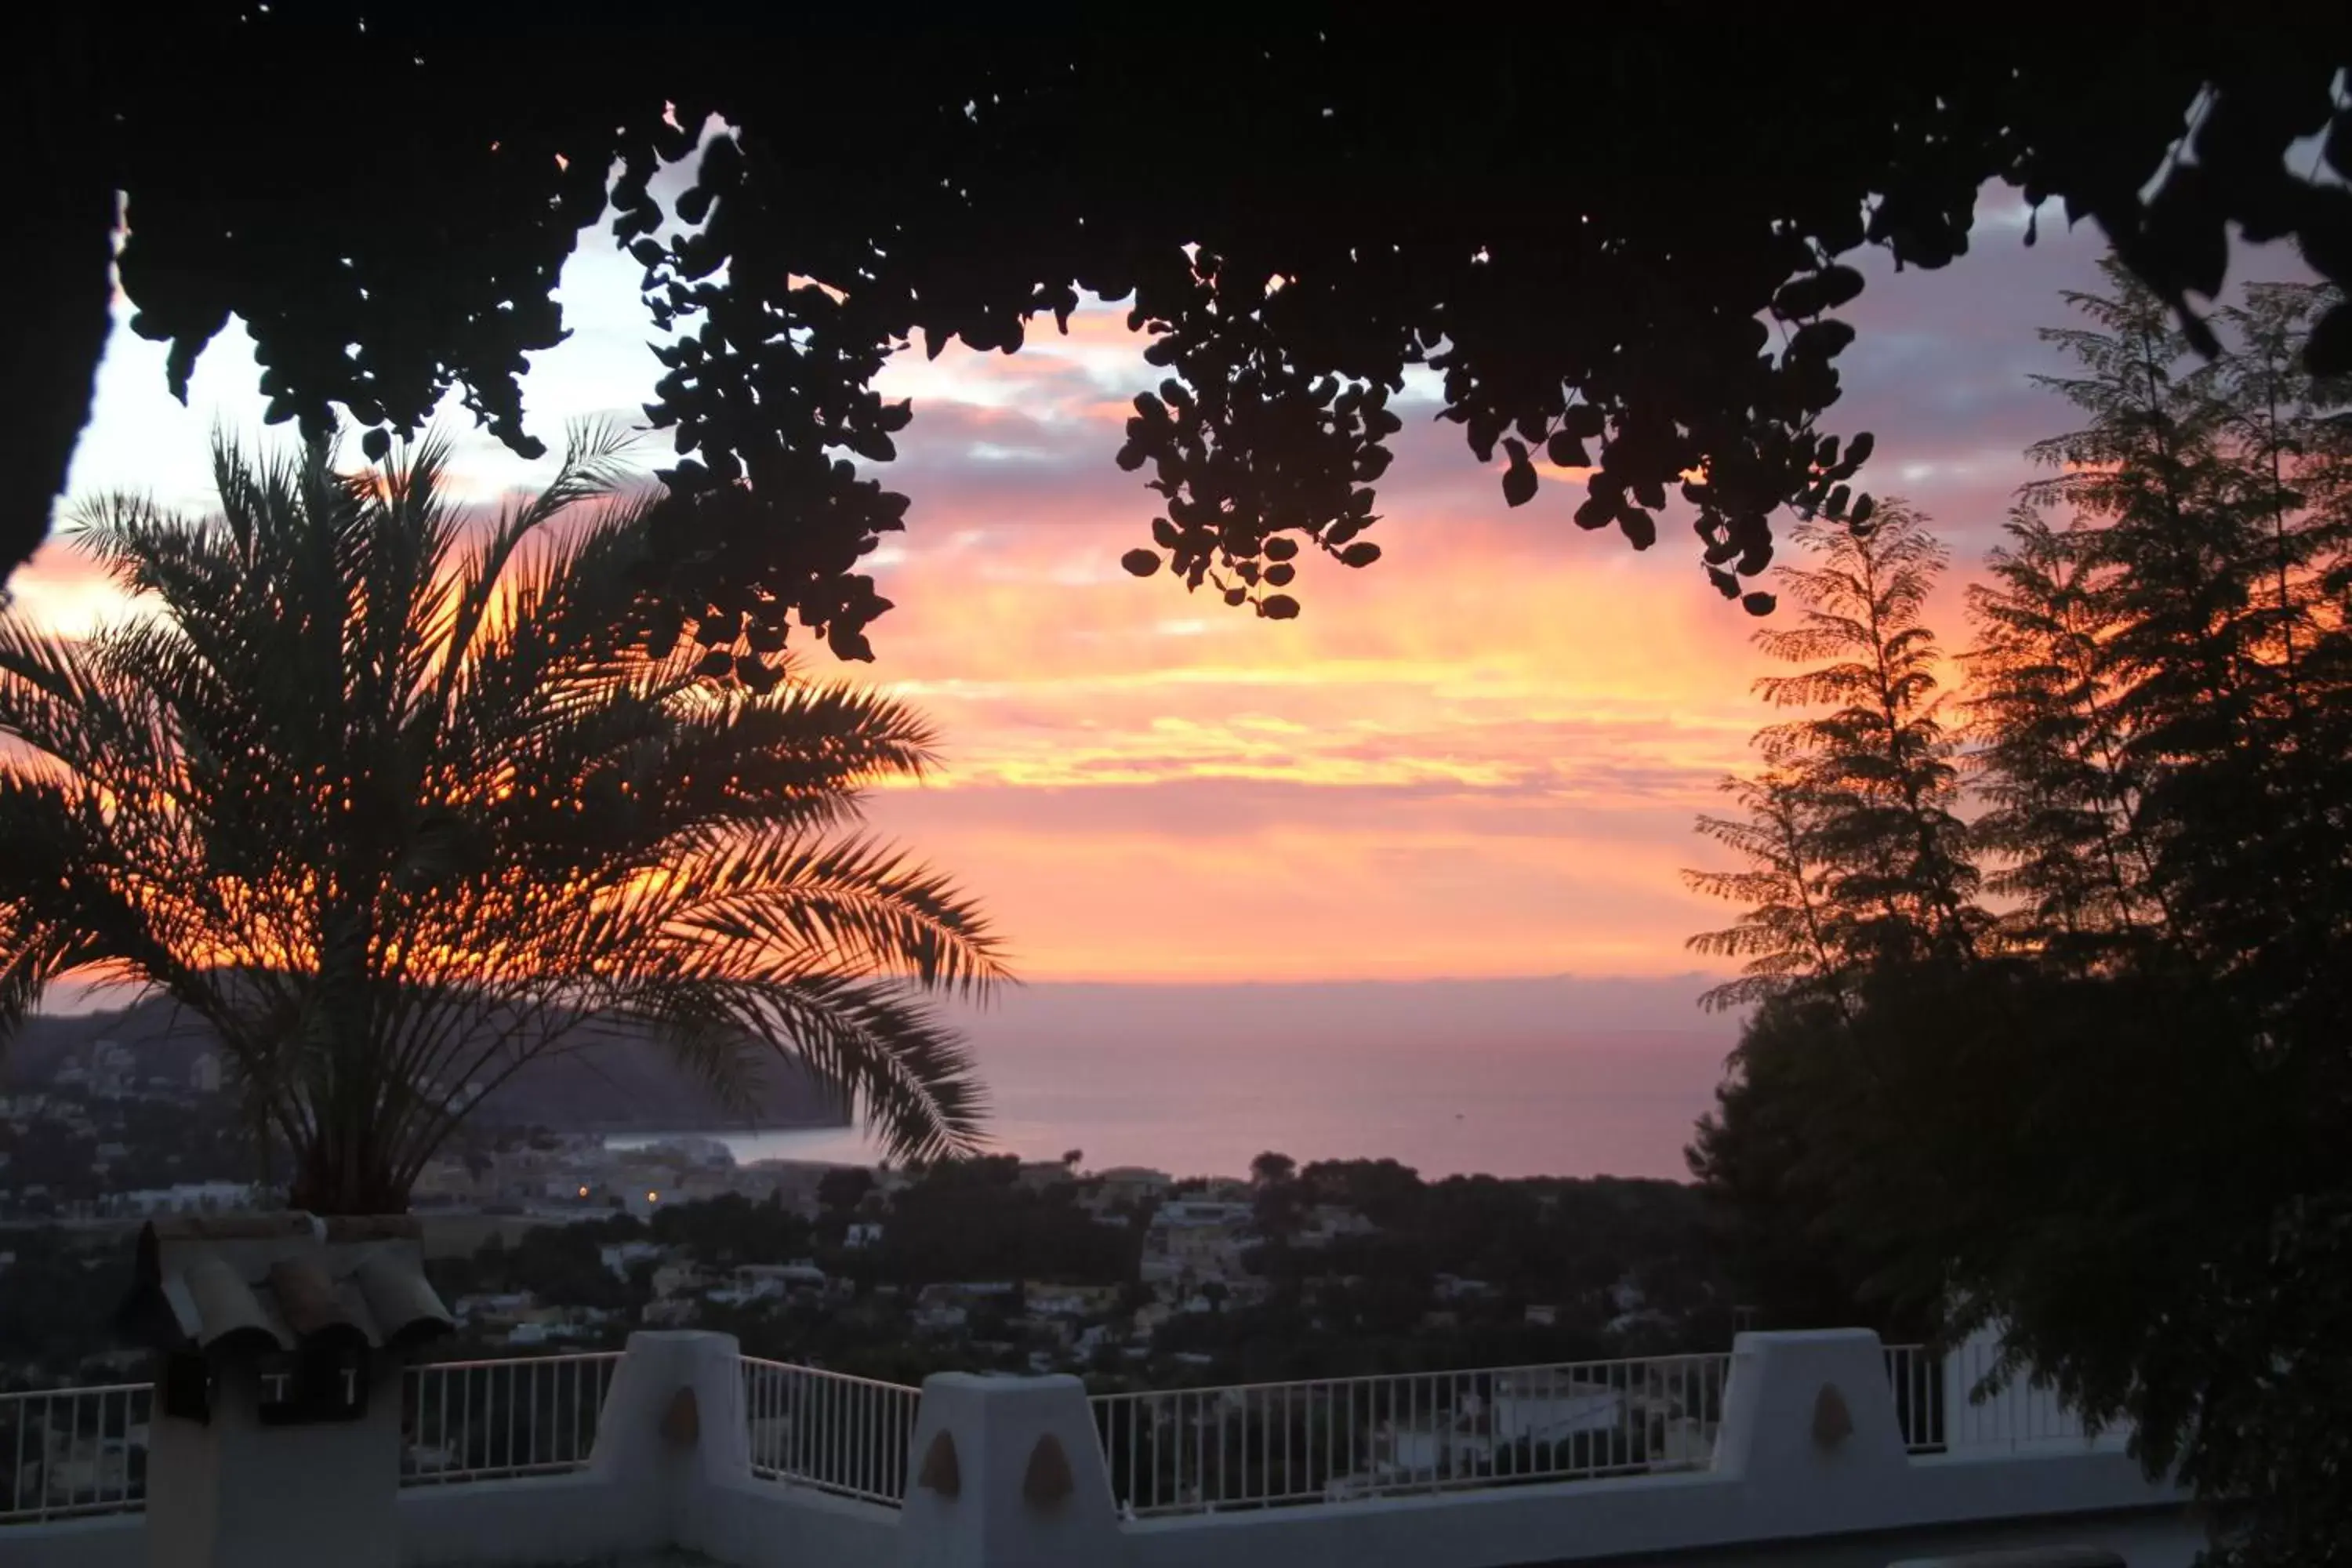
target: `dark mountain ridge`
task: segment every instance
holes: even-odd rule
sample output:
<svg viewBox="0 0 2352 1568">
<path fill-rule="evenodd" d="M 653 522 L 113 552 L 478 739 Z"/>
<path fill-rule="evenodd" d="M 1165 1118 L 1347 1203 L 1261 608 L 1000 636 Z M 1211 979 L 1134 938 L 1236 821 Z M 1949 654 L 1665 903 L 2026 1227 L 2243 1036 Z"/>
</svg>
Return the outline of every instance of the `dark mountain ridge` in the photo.
<svg viewBox="0 0 2352 1568">
<path fill-rule="evenodd" d="M 541 1125 L 559 1131 L 600 1132 L 743 1131 L 847 1125 L 849 1119 L 837 1098 L 793 1063 L 779 1058 L 763 1064 L 753 1094 L 752 1115 L 731 1114 L 701 1082 L 681 1069 L 643 1028 L 613 1022 L 584 1035 L 581 1044 L 538 1058 L 485 1097 L 476 1119 L 488 1125 Z M 86 1064 L 99 1042 L 110 1042 L 131 1051 L 139 1082 L 157 1077 L 185 1086 L 199 1058 L 217 1046 L 210 1027 L 163 997 L 149 997 L 123 1009 L 30 1016 L 0 1048 L 0 1093 L 46 1089 L 68 1064 Z"/>
</svg>

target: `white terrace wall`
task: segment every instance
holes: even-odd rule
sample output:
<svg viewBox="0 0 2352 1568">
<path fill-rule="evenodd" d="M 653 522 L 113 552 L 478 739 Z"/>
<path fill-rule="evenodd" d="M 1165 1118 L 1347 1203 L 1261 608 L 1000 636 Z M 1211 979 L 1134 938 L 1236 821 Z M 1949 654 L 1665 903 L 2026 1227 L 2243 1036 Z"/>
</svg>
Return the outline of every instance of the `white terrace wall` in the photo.
<svg viewBox="0 0 2352 1568">
<path fill-rule="evenodd" d="M 146 1568 L 148 1561 L 143 1513 L 0 1526 L 0 1568 Z"/>
<path fill-rule="evenodd" d="M 565 1476 L 414 1489 L 398 1497 L 403 1568 L 499 1568 L 626 1561 L 674 1544 L 741 1568 L 1517 1568 L 1637 1559 L 1727 1568 L 1882 1568 L 1895 1561 L 1996 1549 L 2061 1545 L 2108 1549 L 2131 1568 L 2188 1568 L 2200 1540 L 2182 1498 L 2110 1446 L 1906 1457 L 1877 1339 L 1864 1331 L 1739 1336 L 1712 1470 L 1132 1521 L 1118 1520 L 1082 1386 L 1073 1378 L 935 1377 L 927 1384 L 908 1456 L 909 1495 L 899 1510 L 753 1478 L 747 1451 L 736 1343 L 726 1336 L 689 1332 L 635 1334 L 606 1397 L 589 1468 Z M 171 1550 L 134 1516 L 0 1528 L 0 1568 L 171 1568 Z M 250 1568 L 312 1568 L 336 1560 L 329 1550 L 307 1561 Z"/>
<path fill-rule="evenodd" d="M 1434 1568 L 1500 1568 L 1644 1557 L 1710 1564 L 1754 1562 L 1874 1564 L 1937 1553 L 2059 1543 L 2105 1546 L 2123 1553 L 2130 1568 L 2188 1568 L 2200 1540 L 2176 1491 L 2147 1481 L 2132 1460 L 2111 1448 L 2018 1455 L 1906 1457 L 1878 1340 L 1864 1330 L 1738 1336 L 1714 1467 L 1709 1470 L 1144 1522 L 1126 1527 L 1129 1568 L 1215 1564 L 1215 1568 L 1329 1568 L 1356 1563 Z M 1840 1424 L 1823 1409 L 1832 1390 L 1851 1430 L 1833 1443 L 1815 1439 L 1817 1414 L 1824 1416 L 1824 1436 Z"/>
</svg>

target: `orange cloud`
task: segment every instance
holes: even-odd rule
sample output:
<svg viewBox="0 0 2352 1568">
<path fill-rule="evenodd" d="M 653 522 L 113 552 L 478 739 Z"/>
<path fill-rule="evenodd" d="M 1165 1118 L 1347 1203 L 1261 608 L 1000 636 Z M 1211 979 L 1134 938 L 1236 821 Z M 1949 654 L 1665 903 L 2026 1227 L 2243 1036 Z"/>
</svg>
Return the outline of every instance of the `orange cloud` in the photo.
<svg viewBox="0 0 2352 1568">
<path fill-rule="evenodd" d="M 72 636 L 85 635 L 100 622 L 121 612 L 123 597 L 102 569 L 81 555 L 52 542 L 6 583 L 5 589 L 15 610 L 42 627 Z"/>
<path fill-rule="evenodd" d="M 1763 664 L 1747 640 L 1755 624 L 1706 588 L 1685 535 L 1642 555 L 1570 521 L 1585 474 L 1549 468 L 1536 501 L 1516 510 L 1419 387 L 1400 400 L 1399 460 L 1380 487 L 1379 564 L 1352 572 L 1313 555 L 1299 573 L 1300 618 L 1277 624 L 1118 570 L 1119 552 L 1144 541 L 1156 499 L 1110 461 L 1133 394 L 1160 381 L 1116 307 L 1079 311 L 1066 337 L 1041 320 L 1019 356 L 903 353 L 884 374 L 886 395 L 915 398 L 916 417 L 885 480 L 914 496 L 909 531 L 869 558 L 896 610 L 874 628 L 879 663 L 843 672 L 894 688 L 937 721 L 948 762 L 929 782 L 877 795 L 873 819 L 984 897 L 1026 977 L 1193 980 L 1689 972 L 1683 937 L 1727 917 L 1680 888 L 1676 869 L 1711 858 L 1690 827 L 1766 715 L 1748 692 Z M 1928 334 L 1881 327 L 1882 365 L 1858 353 L 1849 404 L 1867 407 L 1889 473 L 1960 534 L 1954 553 L 1967 563 L 2027 466 L 1996 458 L 2047 428 L 2017 350 L 1969 359 L 1988 339 L 1978 309 Z M 641 403 L 651 376 L 630 267 L 583 251 L 564 288 L 581 338 L 540 358 L 529 387 L 536 429 L 551 439 L 561 417 Z M 111 425 L 104 389 L 91 450 L 127 456 L 197 436 L 221 409 L 167 410 L 127 363 Z M 95 616 L 109 590 L 50 552 L 13 585 L 47 620 Z M 484 494 L 516 483 L 517 467 L 469 441 L 458 459 Z M 250 386 L 249 368 L 206 358 L 198 383 Z M 1937 609 L 1947 647 L 1965 645 L 1954 584 Z"/>
</svg>

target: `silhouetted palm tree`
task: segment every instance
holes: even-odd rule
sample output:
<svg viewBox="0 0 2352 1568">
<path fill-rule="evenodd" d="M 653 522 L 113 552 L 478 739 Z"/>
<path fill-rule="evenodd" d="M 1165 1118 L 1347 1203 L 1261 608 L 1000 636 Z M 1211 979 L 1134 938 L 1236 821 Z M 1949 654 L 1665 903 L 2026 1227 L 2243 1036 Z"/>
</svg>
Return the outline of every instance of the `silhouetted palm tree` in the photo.
<svg viewBox="0 0 2352 1568">
<path fill-rule="evenodd" d="M 534 1058 L 585 1043 L 611 1020 L 646 1029 L 736 1106 L 748 1105 L 763 1062 L 796 1060 L 846 1096 L 895 1153 L 925 1159 L 973 1147 L 982 1112 L 965 1049 L 923 1004 L 926 991 L 982 992 L 1003 973 L 982 916 L 945 879 L 853 829 L 862 784 L 922 771 L 931 735 L 907 708 L 863 689 L 783 678 L 758 694 L 712 679 L 715 651 L 684 644 L 653 655 L 633 571 L 644 556 L 644 508 L 618 498 L 620 441 L 583 429 L 549 488 L 481 528 L 466 525 L 444 493 L 445 448 L 432 441 L 377 473 L 339 474 L 326 447 L 260 462 L 221 442 L 214 458 L 221 515 L 200 521 L 119 498 L 83 511 L 72 536 L 132 597 L 131 613 L 78 640 L 0 614 L 0 1035 L 65 973 L 130 982 L 169 995 L 216 1030 L 257 1121 L 293 1156 L 292 1202 L 323 1213 L 399 1210 L 419 1170 L 474 1101 Z"/>
</svg>

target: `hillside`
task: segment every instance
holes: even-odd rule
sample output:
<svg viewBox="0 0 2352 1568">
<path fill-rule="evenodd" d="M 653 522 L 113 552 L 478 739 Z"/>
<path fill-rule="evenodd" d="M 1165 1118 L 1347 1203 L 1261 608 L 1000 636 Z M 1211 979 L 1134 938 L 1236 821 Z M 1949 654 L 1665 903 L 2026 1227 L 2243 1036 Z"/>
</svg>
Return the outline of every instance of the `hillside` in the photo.
<svg viewBox="0 0 2352 1568">
<path fill-rule="evenodd" d="M 831 1098 L 803 1072 L 778 1059 L 761 1076 L 755 1117 L 729 1117 L 702 1086 L 680 1071 L 642 1031 L 614 1025 L 582 1047 L 533 1062 L 488 1097 L 479 1114 L 491 1123 L 532 1123 L 564 1131 L 631 1132 L 845 1125 L 848 1119 Z M 69 1061 L 85 1060 L 93 1044 L 103 1039 L 130 1048 L 138 1062 L 138 1078 L 163 1077 L 184 1085 L 195 1059 L 215 1046 L 210 1030 L 162 998 L 151 998 L 124 1010 L 31 1016 L 0 1052 L 0 1093 L 42 1088 Z"/>
</svg>

